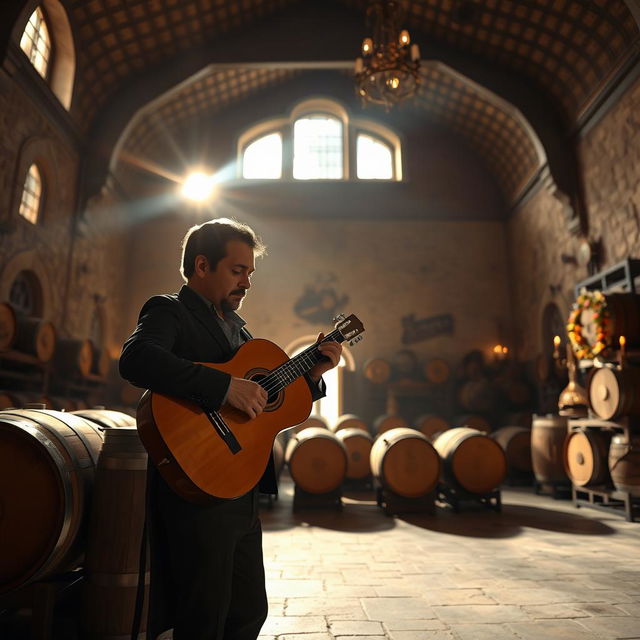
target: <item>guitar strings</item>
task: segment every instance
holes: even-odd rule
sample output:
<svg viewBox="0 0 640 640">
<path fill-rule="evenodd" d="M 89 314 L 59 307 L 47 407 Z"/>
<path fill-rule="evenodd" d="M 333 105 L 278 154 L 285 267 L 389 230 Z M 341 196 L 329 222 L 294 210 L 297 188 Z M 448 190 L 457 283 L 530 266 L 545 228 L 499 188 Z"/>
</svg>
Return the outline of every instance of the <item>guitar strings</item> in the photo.
<svg viewBox="0 0 640 640">
<path fill-rule="evenodd" d="M 319 354 L 317 350 L 317 344 L 314 344 L 296 356 L 281 365 L 262 379 L 259 383 L 269 394 L 280 390 L 296 379 L 311 368 L 315 364 L 319 361 Z M 324 338 L 322 342 L 328 341 L 342 335 L 339 330 L 335 330 Z M 300 371 L 296 371 L 299 361 L 305 365 Z M 293 373 L 288 371 L 293 368 Z"/>
</svg>

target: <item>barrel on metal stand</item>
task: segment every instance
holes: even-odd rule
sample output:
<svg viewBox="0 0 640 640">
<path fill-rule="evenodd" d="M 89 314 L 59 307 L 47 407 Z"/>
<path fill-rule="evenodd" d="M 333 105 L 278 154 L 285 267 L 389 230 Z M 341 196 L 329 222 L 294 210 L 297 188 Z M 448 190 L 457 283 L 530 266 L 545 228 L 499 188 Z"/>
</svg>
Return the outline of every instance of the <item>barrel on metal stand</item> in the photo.
<svg viewBox="0 0 640 640">
<path fill-rule="evenodd" d="M 607 367 L 594 369 L 589 380 L 589 400 L 592 410 L 600 417 L 605 420 L 613 420 L 626 415 L 640 417 L 640 368 L 627 366 L 621 369 L 614 369 Z"/>
<path fill-rule="evenodd" d="M 31 409 L 0 411 L 0 537 L 2 550 L 0 554 L 0 593 L 18 588 L 38 579 L 77 567 L 81 561 L 85 545 L 86 514 L 94 481 L 95 466 L 102 444 L 102 435 L 95 425 L 77 416 L 61 412 Z"/>
<path fill-rule="evenodd" d="M 33 355 L 36 357 L 38 361 L 44 363 L 48 362 L 53 358 L 56 347 L 56 332 L 52 323 L 40 318 L 27 317 L 17 314 L 17 325 L 15 338 L 12 346 L 15 350 Z"/>
<path fill-rule="evenodd" d="M 632 496 L 640 497 L 640 435 L 632 435 L 628 441 L 625 435 L 613 435 L 609 449 L 608 462 L 610 475 L 614 485 L 619 491 L 629 492 Z"/>
<path fill-rule="evenodd" d="M 413 422 L 416 428 L 427 437 L 431 439 L 433 438 L 434 434 L 439 433 L 448 429 L 450 425 L 448 421 L 439 415 L 431 414 L 425 414 L 416 418 Z"/>
<path fill-rule="evenodd" d="M 468 427 L 486 433 L 490 433 L 492 429 L 491 423 L 483 416 L 476 414 L 464 414 L 466 415 L 455 416 L 452 421 L 452 426 L 457 427 Z"/>
<path fill-rule="evenodd" d="M 367 424 L 358 416 L 354 414 L 343 414 L 337 420 L 335 424 L 331 425 L 331 430 L 336 433 L 343 429 L 350 429 L 354 428 L 361 429 L 368 432 Z"/>
<path fill-rule="evenodd" d="M 66 339 L 58 340 L 54 360 L 56 371 L 62 374 L 76 377 L 85 378 L 90 376 L 93 363 L 93 352 L 90 340 Z"/>
<path fill-rule="evenodd" d="M 138 581 L 141 545 L 145 515 L 145 506 L 147 455 L 135 427 L 122 427 L 114 429 L 106 429 L 104 433 L 105 440 L 96 469 L 95 490 L 90 514 L 88 544 L 86 550 L 83 619 L 83 627 L 88 638 L 103 639 L 126 637 L 130 634 L 134 614 Z M 143 611 L 141 630 L 145 629 L 144 621 L 147 617 Z M 145 575 L 145 584 L 149 583 L 149 570 Z"/>
<path fill-rule="evenodd" d="M 347 453 L 344 446 L 333 432 L 322 428 L 310 427 L 292 436 L 287 445 L 285 453 L 285 459 L 289 467 L 291 476 L 297 486 L 307 493 L 314 494 L 320 494 L 332 492 L 340 488 L 346 475 L 347 465 Z"/>
<path fill-rule="evenodd" d="M 524 427 L 516 426 L 508 426 L 497 430 L 490 435 L 503 449 L 506 456 L 508 470 L 524 473 L 532 472 L 531 447 L 531 430 Z"/>
<path fill-rule="evenodd" d="M 447 361 L 441 358 L 431 358 L 422 365 L 422 372 L 426 380 L 430 383 L 436 385 L 440 385 L 445 383 L 448 381 L 451 374 L 451 368 Z"/>
<path fill-rule="evenodd" d="M 373 358 L 366 361 L 363 366 L 363 373 L 365 378 L 374 384 L 382 384 L 388 381 L 391 376 L 391 365 L 387 360 L 380 358 Z"/>
<path fill-rule="evenodd" d="M 405 428 L 410 427 L 408 423 L 402 416 L 389 414 L 384 414 L 375 418 L 373 425 L 373 432 L 378 435 L 392 429 L 399 428 Z"/>
<path fill-rule="evenodd" d="M 567 417 L 549 414 L 545 416 L 537 415 L 533 417 L 531 433 L 531 446 L 532 466 L 536 480 L 541 484 L 568 485 L 569 479 L 564 464 L 564 445 L 567 434 Z"/>
<path fill-rule="evenodd" d="M 465 410 L 476 413 L 484 413 L 492 411 L 494 409 L 497 397 L 496 388 L 490 380 L 484 377 L 468 380 L 462 384 L 457 393 L 458 402 Z"/>
<path fill-rule="evenodd" d="M 396 495 L 405 498 L 417 498 L 425 496 L 435 489 L 440 476 L 440 457 L 427 438 L 421 433 L 413 429 L 400 427 L 384 432 L 376 439 L 371 450 L 370 459 L 371 471 L 382 487 Z"/>
<path fill-rule="evenodd" d="M 566 471 L 575 486 L 590 486 L 611 485 L 611 480 L 608 467 L 609 446 L 612 436 L 610 432 L 598 429 L 587 429 L 580 431 L 575 431 L 567 435 L 564 453 Z"/>
<path fill-rule="evenodd" d="M 363 429 L 359 428 L 347 428 L 336 431 L 336 436 L 342 443 L 346 450 L 348 463 L 347 465 L 346 478 L 350 480 L 361 480 L 371 476 L 370 461 L 370 452 L 372 447 L 373 439 L 369 433 Z"/>
<path fill-rule="evenodd" d="M 505 454 L 499 444 L 481 432 L 470 428 L 460 427 L 446 431 L 438 436 L 433 445 L 443 459 L 443 471 L 442 475 L 444 483 L 455 489 L 460 489 L 473 494 L 486 494 L 499 487 L 506 475 L 507 466 Z"/>
</svg>

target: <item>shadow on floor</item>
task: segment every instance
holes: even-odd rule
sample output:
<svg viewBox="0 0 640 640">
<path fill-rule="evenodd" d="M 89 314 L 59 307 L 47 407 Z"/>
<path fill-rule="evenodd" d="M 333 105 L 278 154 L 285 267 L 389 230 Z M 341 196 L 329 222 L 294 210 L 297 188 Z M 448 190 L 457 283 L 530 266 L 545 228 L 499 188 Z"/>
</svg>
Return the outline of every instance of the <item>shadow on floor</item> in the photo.
<svg viewBox="0 0 640 640">
<path fill-rule="evenodd" d="M 570 514 L 555 510 L 522 505 L 503 504 L 501 512 L 492 511 L 481 505 L 471 504 L 463 506 L 458 513 L 445 509 L 438 509 L 435 516 L 411 515 L 400 515 L 399 518 L 415 526 L 432 531 L 468 537 L 491 538 L 505 538 L 514 537 L 521 534 L 524 527 L 574 535 L 611 535 L 616 533 L 615 529 L 597 520 L 576 514 Z"/>
</svg>

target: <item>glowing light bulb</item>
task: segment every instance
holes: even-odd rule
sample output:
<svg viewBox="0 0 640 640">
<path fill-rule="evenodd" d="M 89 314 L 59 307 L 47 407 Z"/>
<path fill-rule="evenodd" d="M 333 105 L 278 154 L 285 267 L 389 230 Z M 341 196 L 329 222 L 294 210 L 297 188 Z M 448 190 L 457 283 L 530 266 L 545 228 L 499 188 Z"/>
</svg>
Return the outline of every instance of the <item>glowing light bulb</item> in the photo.
<svg viewBox="0 0 640 640">
<path fill-rule="evenodd" d="M 409 44 L 410 42 L 410 36 L 408 31 L 403 29 L 400 33 L 399 38 L 399 42 L 401 46 L 405 46 Z"/>
</svg>

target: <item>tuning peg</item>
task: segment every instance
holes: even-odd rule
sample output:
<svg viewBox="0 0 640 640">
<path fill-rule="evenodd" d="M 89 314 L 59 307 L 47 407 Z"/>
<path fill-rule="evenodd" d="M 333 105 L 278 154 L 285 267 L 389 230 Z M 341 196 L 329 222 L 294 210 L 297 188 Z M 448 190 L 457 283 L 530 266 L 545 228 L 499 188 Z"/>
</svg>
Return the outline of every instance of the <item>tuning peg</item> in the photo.
<svg viewBox="0 0 640 640">
<path fill-rule="evenodd" d="M 344 320 L 346 316 L 342 313 L 334 317 L 333 320 L 334 324 L 340 322 Z"/>
</svg>

